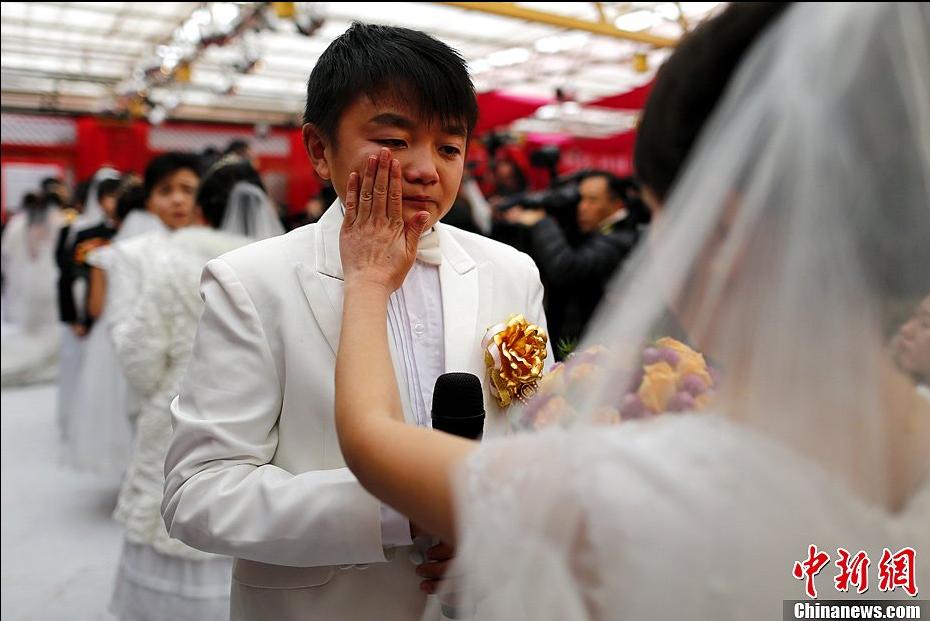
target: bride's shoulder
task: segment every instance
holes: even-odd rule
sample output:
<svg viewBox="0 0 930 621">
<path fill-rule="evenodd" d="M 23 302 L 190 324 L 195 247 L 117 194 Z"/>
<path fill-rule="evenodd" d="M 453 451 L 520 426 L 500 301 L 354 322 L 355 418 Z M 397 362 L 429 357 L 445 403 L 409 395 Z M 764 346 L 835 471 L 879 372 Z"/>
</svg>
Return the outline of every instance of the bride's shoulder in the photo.
<svg viewBox="0 0 930 621">
<path fill-rule="evenodd" d="M 715 414 L 701 413 L 684 415 L 668 414 L 653 418 L 631 421 L 608 427 L 591 426 L 567 432 L 573 437 L 565 443 L 580 462 L 605 466 L 629 467 L 635 463 L 638 469 L 673 470 L 684 467 L 691 469 L 714 468 L 725 457 L 730 460 L 743 456 L 758 458 L 761 451 L 772 450 L 770 443 L 721 416 Z"/>
<path fill-rule="evenodd" d="M 588 469 L 594 466 L 644 461 L 648 464 L 670 463 L 684 457 L 693 458 L 705 453 L 717 454 L 727 446 L 733 451 L 745 444 L 734 437 L 738 432 L 734 425 L 717 416 L 700 414 L 689 416 L 668 415 L 647 420 L 626 422 L 615 426 L 579 426 L 569 429 L 555 428 L 485 442 L 472 460 L 476 465 L 498 467 L 512 472 L 513 463 L 533 463 L 535 472 L 548 469 L 563 471 L 576 466 Z"/>
<path fill-rule="evenodd" d="M 531 470 L 515 476 L 525 477 L 527 485 L 544 484 L 555 493 L 577 497 L 628 515 L 626 510 L 654 503 L 679 511 L 700 507 L 711 513 L 726 512 L 736 504 L 764 512 L 777 505 L 784 507 L 799 505 L 814 507 L 828 501 L 835 507 L 845 506 L 851 502 L 845 490 L 810 461 L 766 436 L 717 414 L 668 415 L 606 427 L 593 426 L 564 431 L 546 432 L 522 438 L 510 444 L 503 442 L 481 461 L 493 472 L 513 472 L 522 464 L 534 464 Z"/>
<path fill-rule="evenodd" d="M 747 448 L 743 442 L 733 437 L 732 424 L 704 414 L 691 416 L 669 416 L 611 426 L 581 426 L 570 429 L 557 428 L 487 441 L 470 457 L 467 468 L 470 494 L 485 494 L 491 490 L 481 489 L 486 485 L 496 486 L 503 480 L 519 489 L 544 487 L 554 494 L 599 495 L 598 482 L 602 480 L 621 481 L 628 487 L 639 486 L 643 480 L 653 484 L 665 478 L 674 486 L 682 482 L 681 472 L 687 472 L 689 477 L 701 477 L 697 473 L 702 467 L 711 468 L 721 456 Z"/>
<path fill-rule="evenodd" d="M 589 446 L 587 461 L 607 470 L 618 470 L 617 476 L 634 476 L 662 490 L 678 487 L 700 493 L 723 486 L 752 489 L 762 486 L 771 491 L 784 485 L 794 485 L 800 480 L 817 483 L 824 475 L 811 462 L 772 439 L 746 426 L 714 413 L 668 414 L 654 418 L 620 424 L 598 433 L 595 429 L 585 430 L 585 440 L 575 443 L 580 447 Z"/>
<path fill-rule="evenodd" d="M 638 504 L 656 499 L 665 505 L 710 507 L 719 504 L 722 511 L 735 502 L 765 508 L 777 504 L 815 507 L 829 502 L 834 507 L 849 507 L 854 501 L 848 491 L 814 463 L 763 434 L 717 414 L 667 415 L 606 427 L 590 426 L 564 430 L 552 430 L 488 443 L 471 458 L 472 486 L 506 479 L 520 488 L 545 487 L 553 493 L 573 495 L 612 505 Z"/>
</svg>

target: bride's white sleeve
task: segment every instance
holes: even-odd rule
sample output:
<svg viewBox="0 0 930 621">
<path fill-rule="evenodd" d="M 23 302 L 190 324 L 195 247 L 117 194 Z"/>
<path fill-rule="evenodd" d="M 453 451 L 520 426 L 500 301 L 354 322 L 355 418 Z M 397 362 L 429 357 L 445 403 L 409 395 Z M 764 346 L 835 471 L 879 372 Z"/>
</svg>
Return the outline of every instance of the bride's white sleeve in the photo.
<svg viewBox="0 0 930 621">
<path fill-rule="evenodd" d="M 490 442 L 471 455 L 457 481 L 456 511 L 459 535 L 457 553 L 461 582 L 454 585 L 468 608 L 477 608 L 478 618 L 575 620 L 597 618 L 594 594 L 598 581 L 592 558 L 586 509 L 584 456 L 566 441 L 572 434 L 556 431 Z"/>
</svg>

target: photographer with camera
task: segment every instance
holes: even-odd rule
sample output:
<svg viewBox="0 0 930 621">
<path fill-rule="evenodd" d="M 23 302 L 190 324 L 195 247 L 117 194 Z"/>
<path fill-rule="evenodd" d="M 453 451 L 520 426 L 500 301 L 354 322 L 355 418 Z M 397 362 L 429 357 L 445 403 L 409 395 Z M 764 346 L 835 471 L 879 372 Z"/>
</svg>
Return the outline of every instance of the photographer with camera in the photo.
<svg viewBox="0 0 930 621">
<path fill-rule="evenodd" d="M 627 183 L 610 172 L 594 171 L 581 174 L 577 187 L 578 196 L 577 223 L 583 237 L 578 245 L 572 247 L 564 229 L 545 209 L 529 209 L 519 204 L 503 212 L 505 221 L 527 227 L 531 254 L 538 266 L 547 289 L 548 304 L 547 311 L 550 333 L 557 348 L 557 357 L 561 358 L 577 343 L 603 294 L 604 285 L 633 249 L 640 236 L 639 217 L 631 212 L 624 200 L 627 195 Z"/>
</svg>

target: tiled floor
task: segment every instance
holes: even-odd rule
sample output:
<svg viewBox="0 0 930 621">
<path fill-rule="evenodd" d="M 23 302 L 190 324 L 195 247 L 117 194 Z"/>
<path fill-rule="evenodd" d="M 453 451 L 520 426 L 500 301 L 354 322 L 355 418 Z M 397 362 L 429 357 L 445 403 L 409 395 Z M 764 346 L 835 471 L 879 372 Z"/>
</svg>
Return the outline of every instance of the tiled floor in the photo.
<svg viewBox="0 0 930 621">
<path fill-rule="evenodd" d="M 122 533 L 119 525 L 110 518 L 118 489 L 118 482 L 72 472 L 59 465 L 59 444 L 55 413 L 56 386 L 46 385 L 37 387 L 5 389 L 0 394 L 0 428 L 2 472 L 2 512 L 2 617 L 4 621 L 49 620 L 111 620 L 107 607 L 120 549 Z"/>
</svg>

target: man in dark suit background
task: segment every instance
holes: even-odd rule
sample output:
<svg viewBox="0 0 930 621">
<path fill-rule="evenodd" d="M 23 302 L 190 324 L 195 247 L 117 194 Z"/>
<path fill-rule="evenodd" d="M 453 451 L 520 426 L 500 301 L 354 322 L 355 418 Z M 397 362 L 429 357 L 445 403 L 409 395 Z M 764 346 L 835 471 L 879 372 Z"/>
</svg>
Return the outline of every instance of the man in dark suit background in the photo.
<svg viewBox="0 0 930 621">
<path fill-rule="evenodd" d="M 529 251 L 539 267 L 547 295 L 547 317 L 552 341 L 559 357 L 579 340 L 603 295 L 605 284 L 631 252 L 640 237 L 638 218 L 633 217 L 624 200 L 626 189 L 623 181 L 610 172 L 594 171 L 581 177 L 578 188 L 580 197 L 577 213 L 578 227 L 584 236 L 579 245 L 572 246 L 564 230 L 555 219 L 542 210 L 529 210 L 518 206 L 507 211 L 505 217 L 510 222 L 528 227 L 530 246 Z"/>
</svg>

